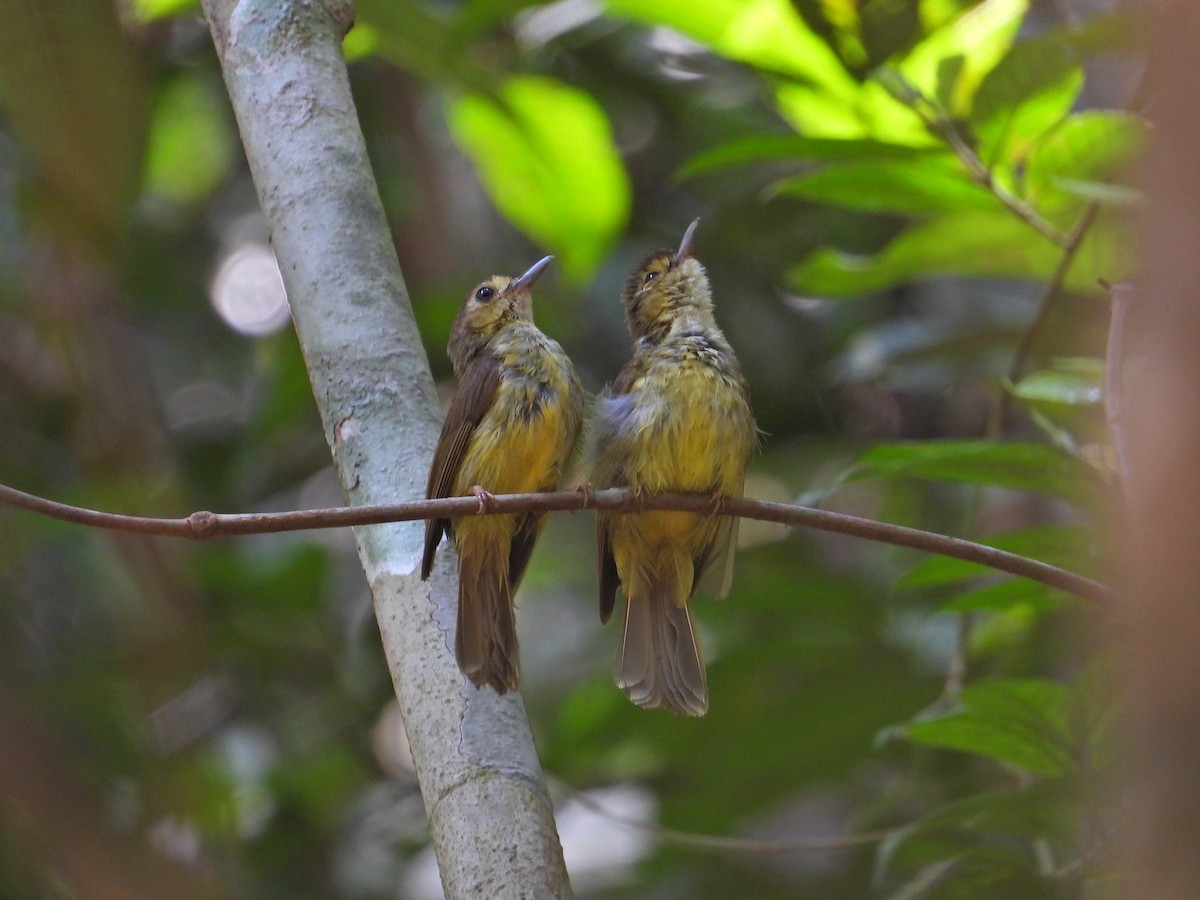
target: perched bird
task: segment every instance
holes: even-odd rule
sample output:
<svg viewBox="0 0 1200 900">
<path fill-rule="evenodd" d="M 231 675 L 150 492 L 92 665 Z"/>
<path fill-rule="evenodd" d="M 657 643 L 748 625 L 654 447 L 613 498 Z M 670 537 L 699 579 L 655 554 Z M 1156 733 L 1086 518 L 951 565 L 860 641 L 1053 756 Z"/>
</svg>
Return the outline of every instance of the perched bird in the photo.
<svg viewBox="0 0 1200 900">
<path fill-rule="evenodd" d="M 494 276 L 476 286 L 466 298 L 452 328 L 447 351 L 459 381 L 437 445 L 428 480 L 428 499 L 475 494 L 483 506 L 491 493 L 521 493 L 556 489 L 572 453 L 582 422 L 583 392 L 572 364 L 558 343 L 544 335 L 532 321 L 531 286 L 554 258 L 547 255 L 519 277 Z M 460 586 L 455 648 L 458 665 L 476 687 L 489 684 L 500 694 L 518 687 L 519 659 L 512 597 L 518 586 L 544 522 L 545 514 L 523 513 L 427 520 L 421 578 L 428 579 L 443 532 L 453 537 L 458 550 Z"/>
<path fill-rule="evenodd" d="M 706 492 L 715 495 L 714 515 L 666 511 L 598 515 L 598 537 L 601 621 L 611 618 L 619 585 L 624 589 L 628 609 L 614 674 L 618 685 L 635 705 L 703 716 L 708 706 L 706 673 L 688 603 L 708 570 L 722 576 L 717 593 L 722 596 L 729 590 L 735 520 L 717 515 L 720 498 L 741 496 L 748 461 L 758 440 L 746 385 L 733 352 L 715 321 L 708 277 L 691 251 L 698 220 L 690 224 L 677 251 L 664 250 L 652 254 L 630 274 L 623 295 L 626 321 L 633 340 L 633 354 L 608 391 L 598 399 L 592 423 L 593 486 L 628 487 L 640 492 Z"/>
</svg>

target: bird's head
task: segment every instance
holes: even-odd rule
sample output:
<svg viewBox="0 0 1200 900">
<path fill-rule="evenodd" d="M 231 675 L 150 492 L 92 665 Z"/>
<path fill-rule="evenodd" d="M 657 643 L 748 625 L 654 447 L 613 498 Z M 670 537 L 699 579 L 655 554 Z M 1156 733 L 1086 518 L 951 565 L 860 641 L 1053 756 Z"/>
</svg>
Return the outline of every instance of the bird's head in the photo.
<svg viewBox="0 0 1200 900">
<path fill-rule="evenodd" d="M 699 219 L 695 219 L 688 227 L 677 250 L 660 250 L 650 255 L 632 271 L 624 289 L 623 298 L 627 324 L 635 341 L 648 340 L 655 343 L 667 334 L 682 312 L 688 310 L 711 316 L 712 304 L 710 287 L 704 268 L 693 256 L 693 242 Z"/>
<path fill-rule="evenodd" d="M 465 298 L 451 330 L 448 352 L 456 372 L 460 377 L 470 363 L 495 335 L 512 322 L 520 320 L 532 321 L 532 286 L 554 258 L 547 255 L 516 278 L 500 275 L 493 276 L 476 285 Z"/>
</svg>

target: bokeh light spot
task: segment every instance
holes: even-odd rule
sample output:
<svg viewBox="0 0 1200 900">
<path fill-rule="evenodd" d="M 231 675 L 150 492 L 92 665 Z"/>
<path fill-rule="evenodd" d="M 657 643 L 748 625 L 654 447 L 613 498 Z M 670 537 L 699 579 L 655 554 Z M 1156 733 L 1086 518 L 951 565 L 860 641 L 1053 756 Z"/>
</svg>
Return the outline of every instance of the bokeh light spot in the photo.
<svg viewBox="0 0 1200 900">
<path fill-rule="evenodd" d="M 211 291 L 211 302 L 220 316 L 230 327 L 244 334 L 259 336 L 270 334 L 280 329 L 289 321 L 290 315 L 286 294 L 278 266 L 272 251 L 262 244 L 248 244 L 240 247 L 224 259 L 214 278 Z"/>
</svg>

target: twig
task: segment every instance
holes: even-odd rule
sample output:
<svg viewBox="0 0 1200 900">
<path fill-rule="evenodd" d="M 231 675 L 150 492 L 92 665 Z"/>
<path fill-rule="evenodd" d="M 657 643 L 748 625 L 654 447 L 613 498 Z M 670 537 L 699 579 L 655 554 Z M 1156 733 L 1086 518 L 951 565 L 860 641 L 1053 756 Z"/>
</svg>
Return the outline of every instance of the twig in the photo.
<svg viewBox="0 0 1200 900">
<path fill-rule="evenodd" d="M 560 791 L 581 805 L 604 817 L 625 827 L 652 835 L 666 842 L 694 848 L 724 852 L 770 855 L 784 855 L 802 852 L 845 849 L 879 843 L 895 835 L 899 827 L 876 830 L 841 836 L 784 841 L 763 841 L 693 833 L 674 829 L 624 815 L 608 808 L 585 793 L 572 789 L 555 778 L 554 783 Z"/>
<path fill-rule="evenodd" d="M 1014 195 L 996 180 L 992 172 L 969 145 L 965 142 L 952 121 L 944 117 L 932 118 L 923 114 L 921 109 L 916 110 L 930 128 L 941 135 L 966 168 L 972 180 L 992 193 L 1001 204 L 1017 217 L 1049 240 L 1065 248 L 1070 244 L 1070 236 L 1065 234 L 1045 219 L 1030 205 Z"/>
<path fill-rule="evenodd" d="M 1087 205 L 1072 229 L 1054 270 L 1041 292 L 1034 318 L 1024 332 L 1016 349 L 1006 379 L 1013 384 L 1020 378 L 1029 356 L 1049 317 L 1050 312 L 1086 235 L 1094 222 L 1100 206 L 1094 201 Z M 988 433 L 999 434 L 1010 400 L 1010 393 L 1001 385 L 998 400 L 994 407 Z"/>
<path fill-rule="evenodd" d="M 625 489 L 497 495 L 484 511 L 475 496 L 413 501 L 406 503 L 268 513 L 226 514 L 199 511 L 179 520 L 120 515 L 60 504 L 0 484 L 0 502 L 68 522 L 119 531 L 193 539 L 375 524 L 440 517 L 526 512 L 576 511 L 585 509 L 625 512 L 646 509 L 712 514 L 712 497 L 707 494 L 651 494 L 640 497 Z M 1101 583 L 1057 567 L 1013 553 L 963 539 L 831 511 L 747 498 L 729 498 L 722 503 L 722 514 L 817 529 L 958 558 L 1043 583 L 1088 600 L 1106 604 L 1118 602 L 1119 594 Z"/>
<path fill-rule="evenodd" d="M 1063 285 L 1085 236 L 1091 227 L 1099 210 L 1099 202 L 1091 201 L 1084 209 L 1069 235 L 1057 264 L 1040 297 L 1038 309 L 1033 320 L 1025 331 L 1014 355 L 1009 371 L 1009 380 L 1015 381 L 1020 377 L 1026 361 L 1047 321 L 1053 302 Z"/>
<path fill-rule="evenodd" d="M 897 99 L 909 106 L 931 132 L 942 139 L 963 164 L 972 180 L 992 193 L 1000 203 L 1018 218 L 1048 239 L 1062 247 L 1068 247 L 1070 237 L 1045 219 L 1030 205 L 1014 195 L 996 180 L 992 172 L 975 151 L 963 138 L 953 120 L 937 104 L 895 70 L 888 70 L 882 83 Z"/>
</svg>

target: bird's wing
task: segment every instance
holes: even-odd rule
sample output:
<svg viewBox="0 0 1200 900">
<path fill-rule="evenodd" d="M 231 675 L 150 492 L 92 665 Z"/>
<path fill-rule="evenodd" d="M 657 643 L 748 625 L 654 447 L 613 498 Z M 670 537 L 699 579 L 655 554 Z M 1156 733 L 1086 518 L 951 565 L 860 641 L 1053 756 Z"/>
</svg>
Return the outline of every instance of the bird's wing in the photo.
<svg viewBox="0 0 1200 900">
<path fill-rule="evenodd" d="M 522 578 L 546 518 L 545 514 L 529 513 L 520 519 L 511 542 L 508 565 L 509 581 L 511 593 L 515 594 Z"/>
<path fill-rule="evenodd" d="M 719 520 L 714 538 L 705 550 L 694 561 L 693 596 L 698 593 L 712 596 L 716 599 L 725 599 L 732 585 L 734 560 L 740 519 L 735 516 L 722 516 Z M 740 490 L 737 496 L 741 496 Z"/>
<path fill-rule="evenodd" d="M 600 619 L 602 624 L 609 620 L 615 607 L 617 589 L 620 585 L 620 580 L 611 546 L 608 517 L 602 514 L 597 515 L 597 543 L 599 567 L 599 585 Z"/>
<path fill-rule="evenodd" d="M 600 619 L 602 623 L 607 623 L 615 607 L 616 593 L 620 585 L 620 579 L 612 549 L 609 525 L 612 517 L 599 512 L 597 516 L 597 544 L 599 568 L 599 588 Z M 631 359 L 621 370 L 608 391 L 611 396 L 627 394 L 631 389 L 639 371 Z M 606 487 L 610 486 L 606 478 L 606 483 L 599 486 Z"/>
<path fill-rule="evenodd" d="M 435 452 L 430 471 L 426 495 L 428 499 L 451 497 L 455 481 L 471 437 L 493 404 L 500 378 L 500 363 L 491 353 L 483 353 L 466 371 L 451 402 Z M 448 519 L 427 519 L 422 566 L 422 579 L 427 579 L 431 571 L 436 549 L 444 532 L 448 532 L 450 524 Z"/>
</svg>

